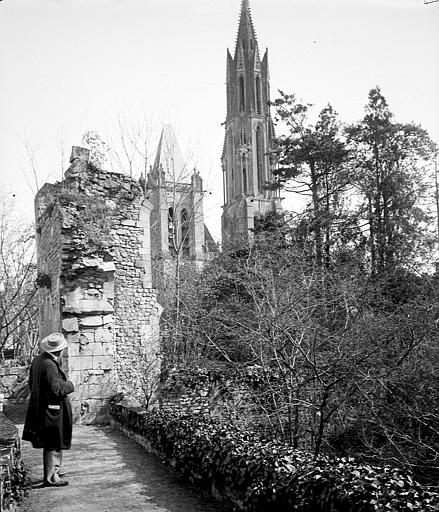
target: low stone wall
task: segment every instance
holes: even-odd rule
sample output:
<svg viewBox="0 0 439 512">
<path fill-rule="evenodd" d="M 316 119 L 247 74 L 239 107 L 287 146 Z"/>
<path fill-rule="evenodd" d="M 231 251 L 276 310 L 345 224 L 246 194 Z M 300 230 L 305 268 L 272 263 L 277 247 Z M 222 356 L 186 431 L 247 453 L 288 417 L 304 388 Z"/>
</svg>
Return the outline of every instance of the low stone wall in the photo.
<svg viewBox="0 0 439 512">
<path fill-rule="evenodd" d="M 231 420 L 245 424 L 248 420 L 254 427 L 256 414 L 251 394 L 252 383 L 250 374 L 246 375 L 244 369 L 241 380 L 237 379 L 233 369 L 223 365 L 217 365 L 216 367 L 206 368 L 173 368 L 162 381 L 159 388 L 160 406 L 161 411 L 179 413 L 204 414 L 213 417 L 220 417 L 226 420 Z"/>
<path fill-rule="evenodd" d="M 15 511 L 24 494 L 25 488 L 25 473 L 23 464 L 21 460 L 20 443 L 18 431 L 14 424 L 5 416 L 3 412 L 0 412 L 0 512 L 10 512 Z"/>
<path fill-rule="evenodd" d="M 27 385 L 29 368 L 26 366 L 19 365 L 14 361 L 2 361 L 0 371 L 0 393 L 4 394 L 5 402 L 24 403 L 29 393 L 28 384 Z"/>
</svg>

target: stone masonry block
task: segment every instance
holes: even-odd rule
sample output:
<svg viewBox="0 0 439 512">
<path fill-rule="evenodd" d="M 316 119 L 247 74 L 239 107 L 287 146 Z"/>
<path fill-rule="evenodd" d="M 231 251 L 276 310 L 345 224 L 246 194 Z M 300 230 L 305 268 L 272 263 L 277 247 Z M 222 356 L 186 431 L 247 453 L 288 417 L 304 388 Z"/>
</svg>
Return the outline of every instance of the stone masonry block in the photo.
<svg viewBox="0 0 439 512">
<path fill-rule="evenodd" d="M 112 343 L 114 340 L 114 335 L 112 331 L 107 328 L 97 328 L 95 331 L 95 341 L 101 343 Z"/>
<path fill-rule="evenodd" d="M 103 315 L 102 320 L 103 325 L 113 323 L 114 321 L 114 316 L 111 314 L 106 314 L 108 315 Z"/>
<path fill-rule="evenodd" d="M 111 356 L 115 356 L 116 354 L 116 345 L 113 343 L 107 343 L 103 344 L 103 355 Z"/>
<path fill-rule="evenodd" d="M 119 183 L 116 181 L 110 178 L 107 178 L 105 182 L 105 187 L 110 189 L 117 188 L 119 187 Z"/>
<path fill-rule="evenodd" d="M 72 370 L 78 370 L 76 371 L 83 370 L 81 371 L 86 370 L 93 368 L 93 360 L 92 356 L 82 355 L 80 355 L 76 357 L 75 356 L 69 357 L 69 368 Z"/>
<path fill-rule="evenodd" d="M 74 290 L 67 292 L 64 293 L 62 297 L 64 302 L 64 311 L 68 311 L 73 309 L 75 304 L 82 298 L 82 292 L 80 287 L 76 287 Z"/>
<path fill-rule="evenodd" d="M 75 388 L 76 388 L 82 381 L 83 383 L 87 376 L 87 372 L 85 371 L 78 370 L 74 369 L 70 369 L 68 379 L 74 384 Z"/>
<path fill-rule="evenodd" d="M 67 312 L 77 314 L 92 314 L 94 315 L 99 314 L 110 313 L 114 311 L 113 306 L 106 300 L 95 298 L 93 299 L 81 299 L 73 303 L 69 306 L 64 306 L 64 311 Z"/>
<path fill-rule="evenodd" d="M 79 341 L 80 336 L 79 332 L 73 332 L 69 333 L 66 333 L 65 335 L 70 347 L 70 344 L 74 343 L 78 343 Z"/>
<path fill-rule="evenodd" d="M 105 272 L 112 272 L 116 270 L 116 267 L 114 262 L 112 261 L 108 261 L 110 262 L 104 262 L 102 266 L 102 270 Z"/>
<path fill-rule="evenodd" d="M 88 383 L 84 382 L 85 383 L 80 383 L 76 386 L 74 391 L 70 396 L 70 401 L 75 401 L 83 399 L 90 398 L 90 387 Z"/>
<path fill-rule="evenodd" d="M 89 158 L 90 151 L 89 149 L 76 146 L 73 146 L 70 158 L 70 163 L 74 163 L 74 160 L 79 160 L 84 162 L 88 162 Z"/>
<path fill-rule="evenodd" d="M 102 370 L 113 369 L 114 367 L 114 360 L 113 356 L 93 356 L 92 361 L 93 359 L 91 368 L 97 370 L 101 369 Z"/>
<path fill-rule="evenodd" d="M 68 356 L 71 357 L 75 357 L 80 355 L 80 343 L 77 341 L 73 341 L 75 342 L 70 342 L 68 348 Z"/>
<path fill-rule="evenodd" d="M 105 380 L 105 381 L 93 383 L 88 382 L 78 385 L 71 397 L 72 400 L 77 400 L 81 399 L 85 400 L 92 399 L 107 399 L 115 394 L 115 387 L 113 383 L 109 381 Z"/>
<path fill-rule="evenodd" d="M 88 316 L 81 318 L 80 318 L 79 322 L 81 327 L 98 327 L 103 325 L 104 324 L 102 315 L 96 316 L 98 315 L 94 315 L 92 316 Z"/>
<path fill-rule="evenodd" d="M 95 334 L 94 330 L 88 330 L 86 331 L 81 331 L 79 338 L 79 342 L 81 345 L 85 345 L 89 343 L 94 343 L 95 341 Z"/>
<path fill-rule="evenodd" d="M 121 225 L 124 226 L 135 227 L 136 225 L 136 220 L 126 219 L 121 221 Z"/>
<path fill-rule="evenodd" d="M 69 333 L 76 332 L 79 330 L 79 325 L 78 320 L 75 316 L 71 318 L 64 318 L 62 321 L 62 328 L 65 332 Z"/>
<path fill-rule="evenodd" d="M 80 351 L 80 354 L 86 356 L 84 355 L 98 356 L 107 355 L 105 350 L 104 352 L 104 345 L 100 343 L 88 343 L 88 344 L 82 347 Z"/>
<path fill-rule="evenodd" d="M 76 357 L 82 355 L 87 355 L 86 350 L 87 346 L 91 343 L 94 343 L 94 334 L 91 332 L 82 332 L 79 336 L 69 343 L 68 352 L 69 357 Z"/>
<path fill-rule="evenodd" d="M 91 343 L 85 347 L 81 350 L 80 354 L 84 355 L 101 356 L 111 356 L 115 355 L 116 350 L 115 349 L 115 345 L 111 343 Z"/>
<path fill-rule="evenodd" d="M 104 385 L 113 386 L 114 384 L 113 372 L 110 370 L 90 370 L 88 377 L 87 382 L 92 385 Z"/>
<path fill-rule="evenodd" d="M 104 298 L 110 299 L 114 298 L 114 281 L 109 281 L 111 282 L 104 282 L 103 287 Z"/>
<path fill-rule="evenodd" d="M 89 398 L 94 399 L 98 399 L 109 398 L 115 394 L 115 390 L 113 386 L 108 383 L 101 383 L 99 384 L 90 384 L 89 389 Z"/>
</svg>

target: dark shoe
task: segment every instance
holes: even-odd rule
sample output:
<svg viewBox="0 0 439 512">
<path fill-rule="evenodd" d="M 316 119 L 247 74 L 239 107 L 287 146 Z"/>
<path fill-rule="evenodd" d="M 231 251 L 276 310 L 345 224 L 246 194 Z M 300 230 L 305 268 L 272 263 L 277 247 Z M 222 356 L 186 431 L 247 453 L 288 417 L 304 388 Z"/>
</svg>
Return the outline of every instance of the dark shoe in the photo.
<svg viewBox="0 0 439 512">
<path fill-rule="evenodd" d="M 70 482 L 66 481 L 61 480 L 57 482 L 51 482 L 45 481 L 43 485 L 43 487 L 63 487 L 68 485 L 69 483 Z"/>
</svg>

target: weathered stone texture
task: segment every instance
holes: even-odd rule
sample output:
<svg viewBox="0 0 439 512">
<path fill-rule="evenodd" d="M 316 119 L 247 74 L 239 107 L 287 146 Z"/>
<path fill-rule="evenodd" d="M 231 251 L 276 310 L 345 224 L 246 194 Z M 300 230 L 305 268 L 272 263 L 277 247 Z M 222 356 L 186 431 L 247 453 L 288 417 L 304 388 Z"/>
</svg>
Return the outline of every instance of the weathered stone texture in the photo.
<svg viewBox="0 0 439 512">
<path fill-rule="evenodd" d="M 15 511 L 24 494 L 25 484 L 25 473 L 21 457 L 20 442 L 17 427 L 0 411 L 0 512 L 11 512 Z"/>
<path fill-rule="evenodd" d="M 39 294 L 40 334 L 42 338 L 53 332 L 59 330 L 61 308 L 59 291 L 61 270 L 62 226 L 62 219 L 60 210 L 54 202 L 50 203 L 48 196 L 52 195 L 54 191 L 53 186 L 47 187 L 46 185 L 40 190 L 41 203 L 38 203 L 38 195 L 36 199 L 36 206 L 37 212 L 42 205 L 47 205 L 45 210 L 46 214 L 40 217 L 37 227 L 38 274 L 40 284 Z"/>
<path fill-rule="evenodd" d="M 40 289 L 42 335 L 61 329 L 69 341 L 68 357 L 65 365 L 76 387 L 71 401 L 76 416 L 87 422 L 101 419 L 107 399 L 116 392 L 123 392 L 135 402 L 143 403 L 145 392 L 149 393 L 152 382 L 156 381 L 160 366 L 159 323 L 161 308 L 151 287 L 150 204 L 145 198 L 138 182 L 127 176 L 98 170 L 87 163 L 87 153 L 76 147 L 72 152 L 72 164 L 65 174 L 65 180 L 53 186 L 43 186 L 36 199 L 37 235 L 39 271 L 50 276 L 50 286 Z"/>
<path fill-rule="evenodd" d="M 2 366 L 0 369 L 0 391 L 4 396 L 6 402 L 24 402 L 29 393 L 28 386 L 28 366 L 23 366 L 18 361 L 12 360 L 10 361 L 3 361 Z"/>
</svg>

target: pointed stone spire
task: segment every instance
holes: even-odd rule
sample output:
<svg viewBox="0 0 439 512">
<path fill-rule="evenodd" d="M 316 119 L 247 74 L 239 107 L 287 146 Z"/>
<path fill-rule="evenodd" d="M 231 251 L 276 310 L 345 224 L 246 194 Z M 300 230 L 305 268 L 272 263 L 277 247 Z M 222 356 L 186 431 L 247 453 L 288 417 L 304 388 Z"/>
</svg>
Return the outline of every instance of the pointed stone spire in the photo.
<svg viewBox="0 0 439 512">
<path fill-rule="evenodd" d="M 154 169 L 156 172 L 160 170 L 164 172 L 166 176 L 166 181 L 177 182 L 181 182 L 188 181 L 189 175 L 175 133 L 171 125 L 164 125 L 157 150 L 154 165 Z"/>
<path fill-rule="evenodd" d="M 251 58 L 258 49 L 256 33 L 254 28 L 249 4 L 248 0 L 242 0 L 238 31 L 235 49 L 235 60 L 241 48 L 246 59 Z"/>
</svg>

